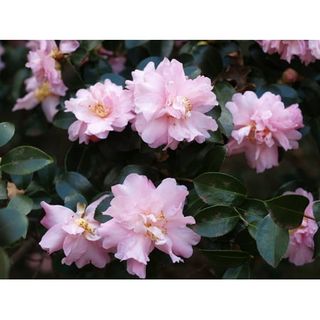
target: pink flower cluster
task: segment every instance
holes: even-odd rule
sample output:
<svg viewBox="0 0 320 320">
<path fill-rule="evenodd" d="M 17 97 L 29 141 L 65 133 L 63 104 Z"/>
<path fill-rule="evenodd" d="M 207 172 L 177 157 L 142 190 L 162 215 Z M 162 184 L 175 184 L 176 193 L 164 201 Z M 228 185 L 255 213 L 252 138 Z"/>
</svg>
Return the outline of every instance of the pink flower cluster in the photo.
<svg viewBox="0 0 320 320">
<path fill-rule="evenodd" d="M 152 61 L 142 70 L 137 70 L 132 73 L 133 81 L 127 81 L 127 88 L 123 90 L 109 81 L 92 86 L 88 89 L 83 89 L 78 91 L 75 98 L 66 102 L 66 110 L 74 113 L 78 121 L 69 128 L 69 136 L 72 141 L 76 139 L 87 144 L 90 140 L 105 139 L 109 131 L 116 130 L 120 132 L 130 120 L 133 128 L 150 147 L 155 148 L 162 146 L 166 148 L 176 149 L 179 143 L 183 141 L 194 141 L 201 143 L 210 137 L 209 131 L 215 131 L 218 127 L 214 119 L 206 115 L 217 103 L 216 97 L 212 91 L 213 87 L 209 78 L 200 75 L 195 79 L 189 79 L 184 72 L 183 65 L 175 60 L 170 61 L 166 58 L 156 67 Z"/>
<path fill-rule="evenodd" d="M 293 56 L 299 57 L 302 62 L 307 65 L 312 62 L 313 62 L 317 59 L 320 59 L 320 41 L 316 40 L 263 40 L 258 42 L 261 46 L 264 52 L 271 54 L 277 53 L 280 55 L 281 59 L 285 60 L 290 63 Z"/>
<path fill-rule="evenodd" d="M 304 217 L 301 225 L 296 229 L 290 231 L 290 240 L 286 255 L 289 259 L 289 261 L 297 266 L 301 266 L 305 264 L 313 261 L 314 243 L 313 239 L 314 235 L 318 229 L 318 225 L 314 219 L 313 208 L 313 202 L 314 202 L 312 194 L 308 192 L 301 188 L 299 188 L 294 192 L 288 192 L 285 194 L 296 194 L 304 196 L 309 199 L 309 203 L 304 213 L 306 217 Z"/>
<path fill-rule="evenodd" d="M 94 218 L 94 211 L 104 197 L 99 199 L 86 208 L 80 205 L 76 213 L 62 206 L 55 206 L 42 202 L 42 207 L 45 211 L 46 215 L 41 222 L 45 227 L 49 229 L 40 242 L 41 247 L 51 253 L 63 249 L 65 256 L 62 262 L 69 265 L 74 262 L 79 268 L 89 263 L 101 268 L 109 261 L 109 253 L 114 253 L 115 258 L 127 262 L 127 271 L 142 278 L 146 278 L 146 266 L 149 260 L 149 254 L 156 248 L 168 254 L 174 263 L 182 261 L 181 257 L 188 258 L 193 254 L 193 246 L 199 243 L 201 237 L 186 226 L 190 224 L 195 224 L 194 217 L 183 215 L 183 208 L 188 191 L 186 187 L 177 185 L 175 180 L 170 178 L 163 180 L 157 188 L 147 177 L 136 174 L 130 174 L 123 183 L 112 187 L 113 198 L 110 207 L 103 213 L 112 217 L 112 219 L 100 225 Z"/>
<path fill-rule="evenodd" d="M 303 120 L 301 112 L 297 104 L 292 105 L 286 109 L 279 96 L 266 91 L 259 99 L 254 92 L 248 91 L 243 94 L 237 93 L 233 95 L 232 100 L 225 105 L 232 112 L 234 126 L 229 143 L 227 144 L 228 154 L 231 155 L 241 153 L 245 153 L 245 155 L 250 167 L 255 168 L 258 173 L 278 165 L 278 148 L 281 147 L 285 150 L 295 149 L 298 148 L 298 141 L 302 136 L 298 129 L 303 127 Z"/>
<path fill-rule="evenodd" d="M 79 44 L 77 41 L 68 41 L 66 40 L 60 41 L 59 48 L 54 40 L 45 40 L 41 41 L 30 41 L 27 46 L 31 49 L 28 55 L 28 61 L 26 66 L 32 70 L 32 76 L 26 80 L 26 88 L 27 94 L 25 97 L 18 99 L 13 109 L 13 111 L 25 109 L 28 110 L 35 108 L 40 103 L 48 121 L 52 121 L 54 116 L 57 112 L 57 107 L 60 101 L 60 97 L 65 96 L 67 88 L 63 82 L 61 75 L 60 65 L 59 61 L 64 58 L 64 56 L 74 51 L 78 48 Z"/>
</svg>

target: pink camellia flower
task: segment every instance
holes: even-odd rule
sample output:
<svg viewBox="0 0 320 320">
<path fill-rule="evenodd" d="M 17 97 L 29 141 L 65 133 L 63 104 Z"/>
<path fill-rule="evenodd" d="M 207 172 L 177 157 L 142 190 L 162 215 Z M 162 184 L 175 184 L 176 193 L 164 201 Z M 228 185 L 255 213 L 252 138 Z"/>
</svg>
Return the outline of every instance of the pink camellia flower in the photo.
<svg viewBox="0 0 320 320">
<path fill-rule="evenodd" d="M 57 78 L 61 78 L 60 66 L 59 61 L 67 54 L 74 52 L 79 46 L 79 42 L 74 40 L 70 41 L 66 40 L 60 41 L 59 48 L 54 40 L 42 40 L 38 41 L 29 41 L 28 46 L 31 50 L 28 55 L 28 61 L 26 65 L 28 67 L 32 70 L 34 76 L 40 81 L 46 80 L 51 82 L 52 81 L 56 81 Z"/>
<path fill-rule="evenodd" d="M 292 105 L 286 109 L 279 95 L 275 95 L 270 92 L 266 92 L 259 99 L 254 92 L 248 91 L 243 94 L 237 93 L 233 95 L 232 100 L 225 105 L 232 112 L 234 126 L 229 143 L 227 145 L 229 155 L 241 153 L 245 153 L 248 162 L 250 167 L 255 168 L 258 173 L 270 168 L 278 165 L 278 148 L 281 147 L 285 150 L 295 149 L 298 148 L 298 141 L 301 137 L 301 133 L 296 129 L 303 128 L 303 123 L 302 114 L 297 104 Z"/>
<path fill-rule="evenodd" d="M 186 186 L 178 186 L 175 180 L 170 178 L 163 180 L 161 184 L 157 187 L 145 176 L 134 174 L 129 174 L 123 183 L 112 187 L 114 198 L 111 202 L 111 205 L 104 214 L 109 215 L 114 218 L 101 225 L 99 232 L 103 239 L 103 248 L 114 251 L 116 258 L 127 261 L 127 271 L 142 278 L 146 277 L 146 266 L 149 259 L 149 254 L 156 248 L 168 254 L 174 262 L 184 261 L 179 256 L 189 258 L 193 252 L 192 246 L 198 244 L 200 237 L 185 225 L 195 223 L 194 217 L 189 216 L 185 217 L 183 214 L 184 201 L 188 193 Z"/>
<path fill-rule="evenodd" d="M 216 97 L 212 90 L 211 80 L 203 76 L 199 76 L 194 79 L 189 79 L 185 74 L 182 64 L 176 60 L 169 61 L 166 57 L 156 69 L 153 62 L 149 62 L 143 71 L 137 70 L 132 73 L 133 81 L 126 81 L 127 87 L 133 96 L 134 104 L 134 109 L 136 116 L 133 122 L 133 127 L 150 147 L 155 148 L 165 144 L 165 148 L 176 149 L 179 143 L 184 140 L 190 142 L 194 140 L 200 144 L 210 137 L 208 130 L 215 131 L 218 127 L 216 121 L 205 113 L 211 110 L 217 103 Z"/>
<path fill-rule="evenodd" d="M 103 83 L 98 83 L 86 89 L 80 89 L 76 94 L 76 98 L 73 98 L 65 102 L 66 111 L 74 113 L 77 119 L 69 128 L 69 138 L 72 142 L 78 139 L 80 143 L 87 143 L 91 140 L 95 141 L 101 139 L 105 139 L 108 135 L 110 131 L 122 131 L 128 123 L 135 116 L 132 112 L 132 101 L 130 93 L 122 88 L 121 86 L 116 85 L 108 79 Z"/>
<path fill-rule="evenodd" d="M 65 95 L 67 88 L 61 79 L 59 79 L 55 82 L 51 82 L 47 81 L 39 82 L 35 77 L 31 77 L 25 81 L 27 94 L 23 98 L 19 98 L 13 108 L 13 111 L 22 110 L 30 110 L 34 108 L 41 103 L 43 111 L 48 121 L 52 122 L 53 118 L 57 112 L 57 107 L 60 102 L 60 97 Z"/>
<path fill-rule="evenodd" d="M 0 43 L 0 70 L 1 70 L 4 68 L 4 64 L 2 60 L 1 61 L 1 57 L 4 53 L 4 49 L 2 45 Z"/>
<path fill-rule="evenodd" d="M 40 221 L 48 230 L 42 238 L 39 245 L 50 254 L 59 250 L 63 249 L 65 256 L 61 262 L 68 265 L 75 263 L 78 269 L 90 263 L 99 268 L 103 268 L 109 261 L 109 257 L 108 253 L 102 246 L 101 236 L 97 233 L 100 223 L 94 219 L 94 213 L 96 208 L 105 197 L 105 195 L 94 202 L 86 208 L 82 205 L 78 204 L 77 213 L 65 207 L 58 205 L 50 205 L 45 202 L 41 202 L 42 207 L 46 213 L 45 217 Z"/>
<path fill-rule="evenodd" d="M 290 63 L 292 58 L 295 56 L 299 57 L 301 61 L 307 65 L 308 64 L 315 61 L 316 57 L 312 55 L 309 45 L 308 41 L 302 40 L 263 40 L 258 42 L 261 46 L 264 52 L 271 54 L 276 53 L 280 55 L 281 59 L 285 60 Z"/>
<path fill-rule="evenodd" d="M 13 111 L 25 109 L 26 110 L 32 109 L 41 103 L 44 112 L 48 121 L 52 122 L 53 118 L 58 111 L 57 108 L 60 102 L 60 98 L 66 95 L 67 88 L 63 82 L 61 74 L 61 67 L 59 61 L 66 55 L 76 50 L 79 46 L 79 41 L 60 41 L 59 48 L 54 40 L 42 40 L 40 41 L 29 41 L 27 45 L 31 50 L 28 55 L 28 61 L 26 66 L 32 70 L 32 77 L 26 80 L 26 88 L 27 94 L 25 97 L 18 99 L 13 109 Z"/>
<path fill-rule="evenodd" d="M 290 238 L 289 245 L 287 250 L 286 257 L 288 257 L 290 262 L 297 266 L 301 266 L 305 264 L 313 261 L 314 244 L 313 237 L 318 229 L 318 226 L 315 220 L 314 222 L 313 205 L 313 198 L 312 194 L 308 192 L 301 188 L 300 188 L 293 192 L 288 192 L 285 194 L 296 194 L 304 196 L 309 199 L 309 203 L 304 213 L 305 217 L 304 217 L 301 225 L 296 229 L 290 231 Z"/>
</svg>

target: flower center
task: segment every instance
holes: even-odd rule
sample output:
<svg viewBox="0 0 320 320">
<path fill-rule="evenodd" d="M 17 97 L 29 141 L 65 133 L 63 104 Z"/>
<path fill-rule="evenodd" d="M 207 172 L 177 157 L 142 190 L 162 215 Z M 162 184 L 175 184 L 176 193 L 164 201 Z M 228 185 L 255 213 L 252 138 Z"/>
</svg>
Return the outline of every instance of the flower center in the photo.
<svg viewBox="0 0 320 320">
<path fill-rule="evenodd" d="M 41 102 L 46 98 L 51 95 L 51 91 L 50 84 L 47 82 L 45 82 L 39 86 L 35 91 L 35 96 L 38 101 Z"/>
<path fill-rule="evenodd" d="M 255 121 L 251 121 L 250 126 L 251 128 L 248 136 L 248 140 L 251 142 L 255 142 L 260 138 L 264 139 L 270 132 L 271 131 L 267 128 L 262 129 L 264 130 L 257 130 Z"/>
<path fill-rule="evenodd" d="M 94 234 L 94 230 L 95 231 L 88 222 L 88 221 L 83 218 L 80 218 L 76 220 L 76 223 L 86 231 L 84 232 L 87 232 L 91 234 Z"/>
<path fill-rule="evenodd" d="M 192 105 L 190 100 L 186 97 L 183 97 L 182 102 L 185 108 L 185 110 L 186 114 L 190 113 L 192 109 Z"/>
<path fill-rule="evenodd" d="M 102 103 L 98 103 L 94 105 L 90 105 L 89 108 L 91 111 L 101 118 L 107 118 L 110 113 L 110 108 L 108 106 L 104 106 Z"/>
<path fill-rule="evenodd" d="M 166 225 L 167 221 L 165 217 L 163 212 L 162 211 L 157 215 L 155 215 L 151 213 L 145 213 L 144 218 L 145 236 L 149 237 L 152 241 L 155 241 L 159 243 L 164 242 L 165 242 L 165 236 L 167 233 Z"/>
</svg>

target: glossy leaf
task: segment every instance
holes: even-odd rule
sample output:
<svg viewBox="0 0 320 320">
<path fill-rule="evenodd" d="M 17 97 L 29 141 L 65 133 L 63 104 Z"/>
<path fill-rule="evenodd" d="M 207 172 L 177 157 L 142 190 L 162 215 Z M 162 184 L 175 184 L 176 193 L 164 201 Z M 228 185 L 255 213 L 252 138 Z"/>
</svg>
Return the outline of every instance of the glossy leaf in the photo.
<svg viewBox="0 0 320 320">
<path fill-rule="evenodd" d="M 256 235 L 257 247 L 259 252 L 265 261 L 273 267 L 277 267 L 287 250 L 288 245 L 289 241 L 289 235 L 288 230 L 282 228 L 277 225 L 272 219 L 270 215 L 268 215 L 259 223 Z"/>
<path fill-rule="evenodd" d="M 53 159 L 49 155 L 37 148 L 29 146 L 21 146 L 13 149 L 3 156 L 1 163 L 0 169 L 6 173 L 16 175 L 26 175 L 32 173 L 45 167 L 53 162 Z"/>
<path fill-rule="evenodd" d="M 202 200 L 206 203 L 210 205 L 224 205 L 235 206 L 239 205 L 244 201 L 246 194 L 246 190 L 242 183 L 236 178 L 226 174 L 217 172 L 209 172 L 201 175 L 194 179 L 194 186 L 197 193 Z"/>
<path fill-rule="evenodd" d="M 212 207 L 206 208 L 198 212 L 195 218 L 196 220 L 196 224 L 193 229 L 200 235 L 204 237 L 217 237 L 222 236 L 230 232 L 236 226 L 239 221 L 239 214 L 233 207 L 219 206 Z"/>
<path fill-rule="evenodd" d="M 53 120 L 53 124 L 55 127 L 67 130 L 70 126 L 71 124 L 77 120 L 75 116 L 72 112 L 65 112 L 64 110 L 60 110 L 55 116 Z"/>
<path fill-rule="evenodd" d="M 26 236 L 28 228 L 28 221 L 25 214 L 11 208 L 4 208 L 0 210 L 0 245 L 8 245 L 18 240 L 23 237 L 27 237 Z"/>
<path fill-rule="evenodd" d="M 13 124 L 6 122 L 2 122 L 4 123 L 0 123 L 0 147 L 1 147 L 8 143 L 14 135 L 15 131 L 15 128 Z"/>
<path fill-rule="evenodd" d="M 17 195 L 10 200 L 7 207 L 15 210 L 25 215 L 29 214 L 33 208 L 33 203 L 32 199 L 27 196 L 23 195 Z"/>
<path fill-rule="evenodd" d="M 283 195 L 279 197 L 268 200 L 266 203 L 270 211 L 272 219 L 280 226 L 284 228 L 291 229 L 299 227 L 301 224 L 304 216 L 304 212 L 306 208 L 310 201 L 305 197 L 300 195 L 287 194 L 289 195 Z"/>
</svg>

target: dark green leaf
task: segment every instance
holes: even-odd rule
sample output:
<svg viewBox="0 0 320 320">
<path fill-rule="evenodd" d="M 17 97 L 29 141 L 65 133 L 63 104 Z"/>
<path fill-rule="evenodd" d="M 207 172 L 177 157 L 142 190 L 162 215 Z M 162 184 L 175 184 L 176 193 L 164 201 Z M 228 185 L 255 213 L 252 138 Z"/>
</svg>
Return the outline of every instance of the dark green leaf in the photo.
<svg viewBox="0 0 320 320">
<path fill-rule="evenodd" d="M 5 279 L 9 277 L 10 263 L 9 257 L 8 256 L 2 247 L 1 249 L 0 247 L 0 279 Z"/>
<path fill-rule="evenodd" d="M 251 273 L 249 263 L 246 263 L 237 267 L 227 269 L 223 276 L 223 279 L 249 279 Z"/>
<path fill-rule="evenodd" d="M 309 202 L 309 201 L 306 197 L 299 195 L 289 194 L 287 195 L 283 195 L 266 201 L 267 206 L 270 211 L 272 219 L 281 227 L 285 228 L 290 229 L 296 228 L 300 226 L 302 222 L 305 210 Z"/>
<path fill-rule="evenodd" d="M 0 183 L 0 200 L 4 200 L 7 199 L 7 185 L 6 181 L 1 180 Z"/>
<path fill-rule="evenodd" d="M 200 235 L 204 237 L 219 237 L 224 235 L 230 232 L 237 224 L 239 220 L 239 215 L 237 211 L 232 207 L 220 206 L 215 206 L 206 208 L 198 212 L 195 218 L 196 220 L 196 224 L 193 229 Z"/>
<path fill-rule="evenodd" d="M 138 64 L 137 69 L 142 70 L 144 69 L 149 62 L 154 62 L 155 66 L 156 67 L 157 67 L 159 63 L 163 60 L 161 57 L 156 56 L 153 56 L 149 57 L 143 60 Z"/>
<path fill-rule="evenodd" d="M 101 82 L 104 82 L 104 80 L 108 79 L 115 84 L 120 86 L 124 86 L 125 84 L 126 79 L 123 77 L 117 74 L 111 73 L 106 73 L 102 75 L 100 79 Z"/>
<path fill-rule="evenodd" d="M 18 195 L 14 197 L 13 197 L 8 204 L 8 208 L 14 209 L 25 215 L 29 214 L 31 211 L 33 207 L 33 203 L 32 199 L 27 196 L 23 195 Z"/>
<path fill-rule="evenodd" d="M 317 220 L 315 221 L 320 221 L 320 201 L 318 200 L 319 201 L 315 201 L 313 204 L 313 208 L 314 218 Z"/>
<path fill-rule="evenodd" d="M 53 120 L 53 125 L 58 128 L 65 129 L 65 130 L 69 128 L 71 124 L 77 120 L 75 116 L 72 112 L 65 112 L 65 110 L 60 110 L 55 116 Z"/>
<path fill-rule="evenodd" d="M 0 123 L 0 147 L 1 147 L 8 143 L 14 135 L 15 131 L 15 128 L 13 124 L 6 122 L 2 122 L 4 123 Z"/>
<path fill-rule="evenodd" d="M 34 147 L 28 146 L 21 146 L 13 149 L 3 156 L 0 168 L 3 171 L 9 174 L 18 175 L 26 175 L 32 173 L 45 167 L 53 162 L 52 158 L 44 152 Z"/>
<path fill-rule="evenodd" d="M 289 235 L 288 230 L 279 227 L 272 219 L 270 215 L 268 215 L 259 223 L 256 235 L 257 247 L 259 252 L 266 262 L 275 268 L 279 263 L 285 254 L 286 253 L 289 241 Z"/>
<path fill-rule="evenodd" d="M 126 39 L 125 44 L 126 49 L 130 49 L 134 48 L 138 46 L 140 46 L 148 42 L 148 40 L 127 40 Z"/>
<path fill-rule="evenodd" d="M 205 254 L 214 265 L 221 265 L 225 267 L 236 267 L 250 261 L 251 256 L 246 252 L 242 251 L 234 250 L 200 250 L 201 252 Z"/>
<path fill-rule="evenodd" d="M 229 175 L 223 173 L 215 172 L 209 172 L 201 175 L 194 179 L 194 183 L 195 189 L 200 198 L 206 203 L 212 205 L 222 205 L 237 206 L 241 204 L 244 200 L 246 195 L 246 190 L 242 183 L 237 179 Z"/>
<path fill-rule="evenodd" d="M 28 221 L 25 215 L 13 209 L 9 208 L 0 209 L 0 245 L 8 245 L 18 240 L 22 237 L 26 236 L 28 228 Z"/>
</svg>

